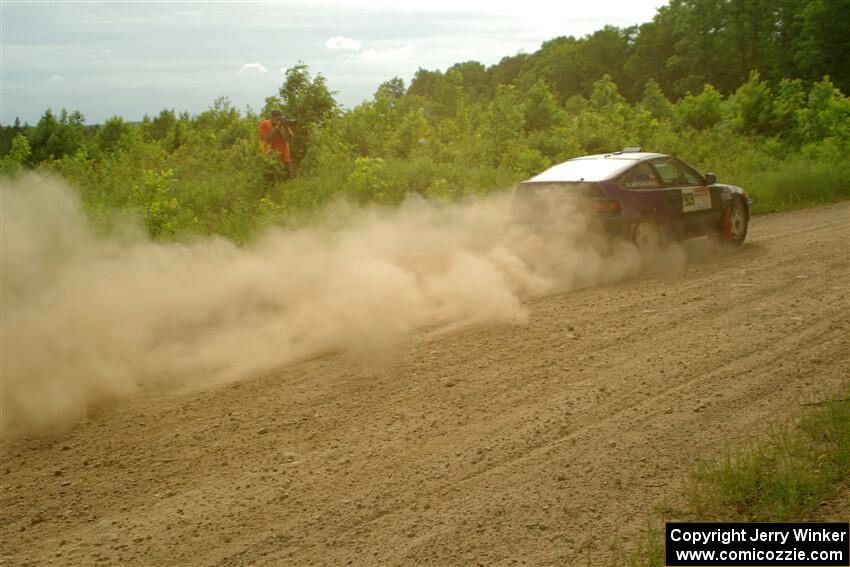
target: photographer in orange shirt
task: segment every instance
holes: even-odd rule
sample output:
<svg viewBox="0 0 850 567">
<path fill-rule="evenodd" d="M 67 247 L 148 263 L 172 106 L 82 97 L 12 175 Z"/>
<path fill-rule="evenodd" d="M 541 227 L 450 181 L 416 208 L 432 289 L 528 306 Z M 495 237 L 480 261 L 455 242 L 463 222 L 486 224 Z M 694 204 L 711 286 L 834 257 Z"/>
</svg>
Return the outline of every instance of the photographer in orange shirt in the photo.
<svg viewBox="0 0 850 567">
<path fill-rule="evenodd" d="M 287 178 L 293 177 L 293 168 L 290 155 L 289 144 L 294 138 L 291 127 L 295 125 L 295 121 L 284 118 L 282 111 L 278 109 L 274 109 L 270 113 L 269 119 L 263 120 L 259 126 L 259 136 L 261 149 L 265 154 L 273 151 L 278 153 L 285 168 Z"/>
</svg>

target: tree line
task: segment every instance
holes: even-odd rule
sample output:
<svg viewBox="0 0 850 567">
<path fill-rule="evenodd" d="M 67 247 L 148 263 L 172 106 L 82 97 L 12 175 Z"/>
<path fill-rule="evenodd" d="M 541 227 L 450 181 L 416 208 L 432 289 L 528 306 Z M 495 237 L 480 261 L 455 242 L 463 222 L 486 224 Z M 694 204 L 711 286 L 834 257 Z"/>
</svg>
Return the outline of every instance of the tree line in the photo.
<svg viewBox="0 0 850 567">
<path fill-rule="evenodd" d="M 534 53 L 511 56 L 488 68 L 477 62 L 458 63 L 444 71 L 419 70 L 408 86 L 398 77 L 381 84 L 372 98 L 349 110 L 339 107 L 322 74 L 314 75 L 304 63 L 289 69 L 278 92 L 267 98 L 260 112 L 236 110 L 224 96 L 198 115 L 165 110 L 134 125 L 114 116 L 101 125 L 87 126 L 80 112 L 47 110 L 35 126 L 15 124 L 1 129 L 2 171 L 13 174 L 25 167 L 57 172 L 79 188 L 92 215 L 108 223 L 109 211 L 126 208 L 140 215 L 153 236 L 170 239 L 183 232 L 218 233 L 242 241 L 270 222 L 291 222 L 340 195 L 359 203 L 397 204 L 413 193 L 445 200 L 504 188 L 551 165 L 581 154 L 612 151 L 629 145 L 677 155 L 758 193 L 757 206 L 765 210 L 847 196 L 847 150 L 850 143 L 850 100 L 843 93 L 848 87 L 848 0 L 764 1 L 673 0 L 644 25 L 627 28 L 607 27 L 585 37 L 552 39 Z M 257 151 L 256 127 L 261 116 L 275 106 L 298 121 L 293 152 L 297 178 L 289 182 L 268 183 L 278 163 Z"/>
</svg>

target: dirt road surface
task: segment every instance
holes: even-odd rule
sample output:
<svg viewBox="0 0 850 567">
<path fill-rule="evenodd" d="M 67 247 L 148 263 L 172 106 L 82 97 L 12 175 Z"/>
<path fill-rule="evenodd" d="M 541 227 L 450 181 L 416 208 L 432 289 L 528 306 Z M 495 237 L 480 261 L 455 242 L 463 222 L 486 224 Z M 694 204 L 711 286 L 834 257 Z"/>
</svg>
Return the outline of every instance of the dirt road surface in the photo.
<svg viewBox="0 0 850 567">
<path fill-rule="evenodd" d="M 850 204 L 846 203 L 754 218 L 748 244 L 730 254 L 699 254 L 706 241 L 688 243 L 702 258 L 679 271 L 644 274 L 640 279 L 528 301 L 531 313 L 528 324 L 480 327 L 451 333 L 425 332 L 412 337 L 401 351 L 372 360 L 339 354 L 304 362 L 249 381 L 198 391 L 146 391 L 101 410 L 63 436 L 5 442 L 2 447 L 2 557 L 4 565 L 605 565 L 614 539 L 628 543 L 640 529 L 646 512 L 680 494 L 681 483 L 696 458 L 716 458 L 724 446 L 744 444 L 806 410 L 800 404 L 835 392 L 848 378 Z"/>
</svg>

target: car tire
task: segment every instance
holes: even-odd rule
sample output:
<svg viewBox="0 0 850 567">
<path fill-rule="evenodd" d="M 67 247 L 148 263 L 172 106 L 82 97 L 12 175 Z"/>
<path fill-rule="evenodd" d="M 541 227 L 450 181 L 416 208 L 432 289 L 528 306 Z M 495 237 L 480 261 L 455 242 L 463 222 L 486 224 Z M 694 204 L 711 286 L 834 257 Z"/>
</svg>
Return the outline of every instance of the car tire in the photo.
<svg viewBox="0 0 850 567">
<path fill-rule="evenodd" d="M 736 199 L 730 208 L 729 219 L 728 238 L 727 242 L 734 246 L 738 246 L 742 245 L 746 238 L 748 230 L 748 226 L 749 216 L 747 211 L 740 199 Z"/>
<path fill-rule="evenodd" d="M 650 220 L 641 220 L 636 223 L 632 232 L 632 240 L 638 249 L 648 251 L 657 250 L 662 247 L 665 241 L 664 236 L 664 232 L 658 224 Z"/>
</svg>

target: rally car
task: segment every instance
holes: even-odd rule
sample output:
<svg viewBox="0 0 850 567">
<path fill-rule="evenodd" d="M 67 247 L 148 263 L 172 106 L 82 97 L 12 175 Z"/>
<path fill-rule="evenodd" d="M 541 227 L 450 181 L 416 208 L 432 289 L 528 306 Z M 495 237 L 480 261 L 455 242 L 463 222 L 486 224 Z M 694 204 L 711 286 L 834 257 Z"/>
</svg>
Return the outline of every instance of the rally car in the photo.
<svg viewBox="0 0 850 567">
<path fill-rule="evenodd" d="M 643 152 L 637 147 L 611 153 L 578 157 L 552 167 L 519 185 L 517 196 L 528 195 L 544 190 L 556 192 L 571 192 L 591 203 L 597 217 L 609 232 L 633 240 L 638 247 L 654 247 L 667 238 L 678 240 L 707 235 L 716 237 L 735 245 L 741 245 L 746 238 L 752 202 L 744 190 L 737 186 L 717 183 L 714 173 L 701 174 L 694 168 L 670 155 Z"/>
</svg>

